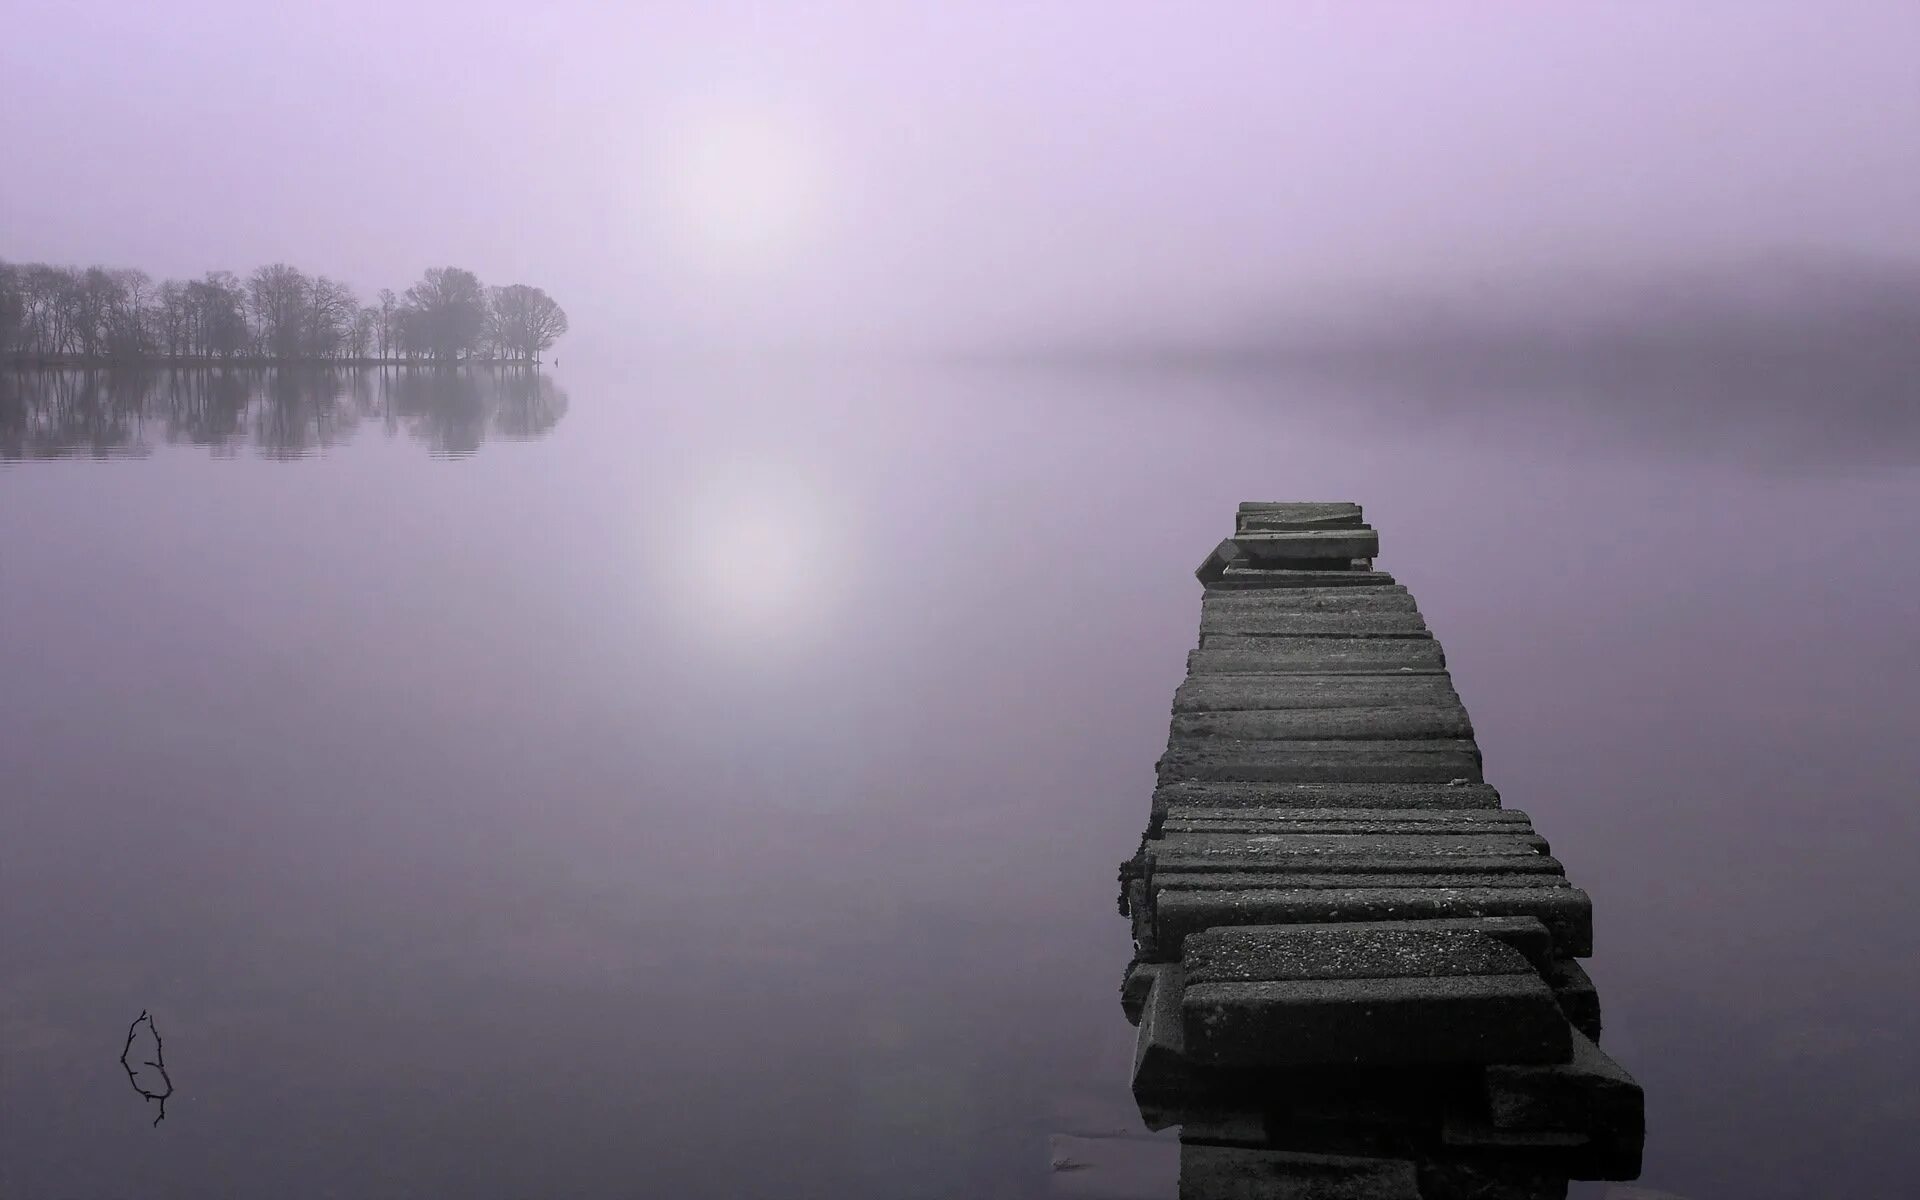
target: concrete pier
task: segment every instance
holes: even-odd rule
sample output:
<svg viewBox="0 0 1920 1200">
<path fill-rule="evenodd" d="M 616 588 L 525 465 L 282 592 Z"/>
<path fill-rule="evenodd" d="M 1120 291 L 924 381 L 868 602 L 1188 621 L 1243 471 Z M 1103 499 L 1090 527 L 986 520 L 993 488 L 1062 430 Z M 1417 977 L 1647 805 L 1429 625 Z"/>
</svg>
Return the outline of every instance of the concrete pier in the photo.
<svg viewBox="0 0 1920 1200">
<path fill-rule="evenodd" d="M 1140 848 L 1121 868 L 1121 912 L 1132 921 L 1135 951 L 1122 987 L 1122 1010 L 1139 1028 L 1133 1091 L 1150 1128 L 1182 1127 L 1182 1197 L 1404 1196 L 1414 1200 L 1563 1197 L 1571 1180 L 1637 1177 L 1645 1124 L 1640 1086 L 1600 1048 L 1599 996 L 1576 960 L 1593 952 L 1592 902 L 1568 880 L 1544 837 L 1485 780 L 1472 724 L 1448 674 L 1445 655 L 1408 590 L 1374 565 L 1381 543 L 1356 503 L 1242 503 L 1233 530 L 1202 562 L 1199 636 L 1177 693 Z"/>
</svg>

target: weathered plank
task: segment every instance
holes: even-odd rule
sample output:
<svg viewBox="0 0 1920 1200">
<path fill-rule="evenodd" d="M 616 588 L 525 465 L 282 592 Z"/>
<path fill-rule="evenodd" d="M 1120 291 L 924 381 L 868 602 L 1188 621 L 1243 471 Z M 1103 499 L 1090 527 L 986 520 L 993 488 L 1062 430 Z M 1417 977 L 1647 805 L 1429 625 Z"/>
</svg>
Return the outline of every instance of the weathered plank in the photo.
<svg viewBox="0 0 1920 1200">
<path fill-rule="evenodd" d="M 1431 632 L 1418 612 L 1278 610 L 1269 612 L 1217 611 L 1204 612 L 1200 627 L 1201 645 L 1211 644 L 1211 638 L 1229 635 L 1243 637 L 1431 638 Z"/>
<path fill-rule="evenodd" d="M 1174 737 L 1158 764 L 1160 780 L 1315 782 L 1376 782 L 1447 783 L 1457 778 L 1477 783 L 1481 777 L 1480 753 L 1471 739 L 1333 740 L 1259 740 Z"/>
<path fill-rule="evenodd" d="M 1234 881 L 1234 875 L 1158 876 L 1153 887 L 1154 955 L 1177 960 L 1187 935 L 1216 926 L 1286 924 L 1495 916 L 1532 916 L 1551 932 L 1557 956 L 1588 956 L 1592 949 L 1592 904 L 1586 893 L 1553 876 L 1306 876 L 1289 879 L 1277 887 L 1271 879 L 1240 888 L 1215 888 L 1212 883 Z"/>
<path fill-rule="evenodd" d="M 1217 577 L 1205 580 L 1208 594 L 1242 590 L 1285 588 L 1375 587 L 1394 585 L 1396 579 L 1385 571 L 1353 569 L 1301 570 L 1285 568 L 1223 565 Z"/>
<path fill-rule="evenodd" d="M 1345 675 L 1258 674 L 1200 675 L 1187 677 L 1175 692 L 1173 710 L 1177 713 L 1232 711 L 1412 708 L 1462 705 L 1448 673 L 1433 674 Z"/>
<path fill-rule="evenodd" d="M 1247 741 L 1270 740 L 1357 740 L 1386 741 L 1414 739 L 1472 739 L 1473 729 L 1463 706 L 1457 703 L 1420 707 L 1352 707 L 1175 713 L 1169 728 L 1174 738 L 1225 738 Z"/>
<path fill-rule="evenodd" d="M 1207 590 L 1202 597 L 1202 612 L 1339 611 L 1387 611 L 1418 612 L 1416 600 L 1403 585 L 1383 586 L 1314 587 L 1228 590 Z"/>
<path fill-rule="evenodd" d="M 1152 804 L 1157 819 L 1177 810 L 1335 809 L 1444 810 L 1471 809 L 1500 810 L 1500 796 L 1496 788 L 1486 783 L 1315 783 L 1260 781 L 1178 781 L 1162 781 L 1155 789 Z"/>
<path fill-rule="evenodd" d="M 1254 934 L 1231 928 L 1202 931 L 1185 940 L 1182 1008 L 1185 1052 L 1192 1061 L 1237 1067 L 1375 1064 L 1410 1065 L 1564 1062 L 1570 1053 L 1570 1031 L 1547 986 L 1524 956 L 1492 937 L 1471 929 L 1328 929 L 1306 926 L 1289 929 L 1264 927 Z"/>
<path fill-rule="evenodd" d="M 1443 673 L 1447 662 L 1438 642 L 1432 639 L 1336 637 L 1312 638 L 1262 638 L 1212 637 L 1204 647 L 1188 652 L 1188 668 L 1191 675 L 1240 674 L 1372 674 Z"/>
<path fill-rule="evenodd" d="M 1288 562 L 1348 561 L 1377 557 L 1379 543 L 1377 530 L 1364 526 L 1348 528 L 1287 530 L 1238 534 L 1232 540 L 1240 555 L 1256 566 L 1278 560 Z"/>
</svg>

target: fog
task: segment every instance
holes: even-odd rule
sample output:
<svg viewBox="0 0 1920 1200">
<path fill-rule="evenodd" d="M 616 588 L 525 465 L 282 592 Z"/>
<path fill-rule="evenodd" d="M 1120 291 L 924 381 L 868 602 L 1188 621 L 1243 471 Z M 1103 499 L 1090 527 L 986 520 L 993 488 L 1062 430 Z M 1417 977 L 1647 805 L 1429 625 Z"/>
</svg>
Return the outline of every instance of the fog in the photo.
<svg viewBox="0 0 1920 1200">
<path fill-rule="evenodd" d="M 1609 1048 L 1647 1087 L 1646 1196 L 1905 1196 L 1920 1166 L 1911 1127 L 1916 975 L 1914 517 L 1920 503 L 1920 4 L 852 3 L 9 3 L 0 7 L 0 260 L 144 269 L 155 281 L 285 262 L 367 299 L 445 265 L 550 292 L 571 326 L 538 366 L 260 356 L 261 334 L 193 361 L 0 369 L 0 918 L 0 1193 L 49 1196 L 370 1195 L 1091 1195 L 1098 1173 L 1053 1168 L 1055 1134 L 1138 1142 L 1117 984 L 1130 949 L 1113 867 L 1135 849 L 1199 601 L 1191 570 L 1247 499 L 1360 500 L 1440 637 L 1505 803 L 1532 813 L 1595 906 Z M 113 1054 L 143 1007 L 162 1025 L 181 1090 L 159 1131 Z"/>
<path fill-rule="evenodd" d="M 1268 337 L 1267 318 L 1547 279 L 1572 292 L 1595 271 L 1657 283 L 1693 264 L 1765 262 L 1770 254 L 1901 263 L 1920 261 L 1920 9 L 1905 3 L 1806 5 L 1749 2 L 1670 5 L 1250 4 L 1193 12 L 1163 5 L 334 4 L 286 7 L 242 3 L 12 4 L 0 48 L 0 258 L 140 266 L 162 277 L 285 259 L 362 290 L 450 261 L 490 278 L 536 278 L 576 315 L 562 357 L 945 348 L 1149 339 L 1210 343 Z"/>
</svg>

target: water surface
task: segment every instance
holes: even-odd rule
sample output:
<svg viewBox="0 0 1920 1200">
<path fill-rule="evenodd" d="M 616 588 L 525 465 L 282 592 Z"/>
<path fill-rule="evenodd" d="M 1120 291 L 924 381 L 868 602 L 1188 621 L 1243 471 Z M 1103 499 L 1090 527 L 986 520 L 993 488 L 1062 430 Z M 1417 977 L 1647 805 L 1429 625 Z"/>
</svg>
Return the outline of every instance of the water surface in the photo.
<svg viewBox="0 0 1920 1200">
<path fill-rule="evenodd" d="M 1053 1135 L 1140 1131 L 1125 1088 L 1133 1033 L 1116 1002 L 1128 931 L 1114 907 L 1115 865 L 1134 848 L 1200 605 L 1191 571 L 1245 499 L 1357 499 L 1444 645 L 1494 782 L 1594 897 L 1607 1046 L 1647 1087 L 1646 1185 L 1701 1197 L 1906 1196 L 1915 1177 L 1916 825 L 1920 456 L 1910 421 L 1827 420 L 1815 406 L 1753 420 L 1730 395 L 1676 410 L 1632 396 L 1244 375 L 765 368 L 701 371 L 570 365 L 508 391 L 440 380 L 8 377 L 0 474 L 0 963 L 0 1193 L 28 1198 L 1170 1195 L 1164 1148 L 1117 1143 L 1128 1164 L 1052 1173 Z M 140 1010 L 156 1015 L 177 1090 L 158 1129 L 116 1059 Z"/>
</svg>

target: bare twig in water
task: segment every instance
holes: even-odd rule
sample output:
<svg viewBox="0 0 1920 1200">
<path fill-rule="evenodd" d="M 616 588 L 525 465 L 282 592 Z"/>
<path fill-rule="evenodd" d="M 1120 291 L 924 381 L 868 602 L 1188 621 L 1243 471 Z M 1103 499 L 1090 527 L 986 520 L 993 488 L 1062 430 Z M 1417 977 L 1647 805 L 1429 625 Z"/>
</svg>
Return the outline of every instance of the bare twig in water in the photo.
<svg viewBox="0 0 1920 1200">
<path fill-rule="evenodd" d="M 161 1038 L 150 1014 L 144 1010 L 130 1026 L 120 1061 L 127 1072 L 130 1082 L 146 1101 L 158 1100 L 160 1105 L 159 1113 L 152 1125 L 157 1126 L 165 1116 L 165 1101 L 172 1094 L 173 1086 L 163 1064 Z M 160 1092 L 154 1092 L 141 1085 L 136 1076 L 136 1069 L 128 1060 L 139 1025 L 143 1021 L 147 1023 L 155 1043 L 153 1060 L 145 1061 L 142 1065 L 158 1071 L 165 1090 Z"/>
</svg>

